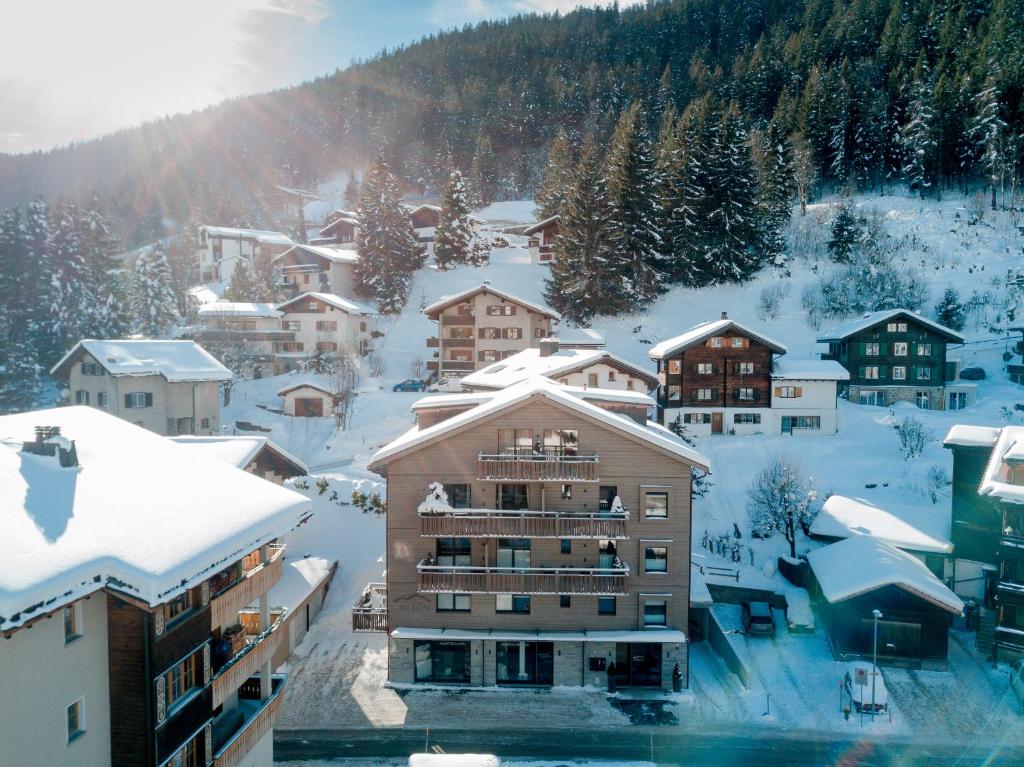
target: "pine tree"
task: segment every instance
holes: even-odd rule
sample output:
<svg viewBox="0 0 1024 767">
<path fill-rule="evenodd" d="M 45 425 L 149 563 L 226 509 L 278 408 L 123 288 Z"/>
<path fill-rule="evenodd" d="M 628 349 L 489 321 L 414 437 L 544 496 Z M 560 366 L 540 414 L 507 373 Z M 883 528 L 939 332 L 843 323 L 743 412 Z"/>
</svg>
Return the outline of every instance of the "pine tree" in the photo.
<svg viewBox="0 0 1024 767">
<path fill-rule="evenodd" d="M 952 287 L 947 287 L 942 297 L 935 307 L 936 320 L 941 324 L 954 330 L 959 331 L 963 329 L 966 321 L 966 308 L 961 301 L 958 291 Z"/>
<path fill-rule="evenodd" d="M 910 88 L 910 95 L 908 107 L 908 119 L 901 129 L 901 139 L 904 161 L 902 172 L 911 190 L 919 192 L 922 198 L 932 189 L 936 181 L 936 152 L 937 144 L 935 132 L 936 116 L 933 107 L 932 84 L 923 53 Z"/>
<path fill-rule="evenodd" d="M 235 265 L 227 288 L 224 295 L 229 301 L 238 302 L 250 302 L 254 300 L 255 286 L 253 275 L 248 262 L 240 258 Z"/>
<path fill-rule="evenodd" d="M 473 231 L 470 224 L 468 203 L 461 172 L 457 169 L 451 171 L 448 182 L 443 191 L 438 226 L 435 234 L 434 255 L 438 268 L 444 270 L 453 265 L 464 264 L 470 262 L 470 249 L 473 238 Z"/>
<path fill-rule="evenodd" d="M 500 178 L 498 161 L 490 137 L 485 133 L 480 134 L 470 168 L 473 203 L 482 207 L 488 205 L 496 199 L 500 184 Z"/>
<path fill-rule="evenodd" d="M 255 265 L 252 271 L 252 296 L 251 300 L 255 302 L 276 303 L 282 300 L 281 292 L 278 286 L 278 274 L 272 263 L 272 258 L 267 255 L 262 255 L 255 258 Z"/>
<path fill-rule="evenodd" d="M 176 301 L 171 285 L 171 274 L 163 246 L 158 241 L 151 249 L 140 254 L 135 262 L 132 290 L 132 312 L 135 330 L 146 337 L 155 338 L 166 337 L 172 327 L 179 319 Z"/>
<path fill-rule="evenodd" d="M 542 221 L 559 214 L 565 199 L 573 173 L 573 161 L 572 150 L 564 135 L 559 133 L 549 147 L 545 174 L 536 194 L 537 219 Z"/>
<path fill-rule="evenodd" d="M 790 143 L 792 148 L 793 162 L 793 179 L 800 205 L 801 216 L 806 215 L 808 202 L 811 191 L 817 181 L 818 175 L 817 167 L 814 162 L 813 153 L 802 134 L 796 133 L 790 136 Z"/>
<path fill-rule="evenodd" d="M 25 318 L 34 354 L 34 363 L 47 370 L 66 351 L 52 331 L 50 309 L 53 304 L 53 294 L 52 281 L 44 276 L 54 274 L 56 267 L 51 257 L 50 236 L 50 215 L 48 206 L 42 197 L 36 197 L 28 205 L 20 247 L 23 269 L 20 280 L 14 288 L 22 298 L 24 310 L 19 315 Z"/>
<path fill-rule="evenodd" d="M 375 298 L 381 312 L 388 314 L 398 313 L 407 300 L 412 274 L 424 264 L 425 251 L 416 240 L 411 221 L 402 203 L 397 180 L 391 173 L 383 157 L 379 156 L 369 169 L 363 181 L 359 210 L 360 226 L 357 231 L 356 248 L 359 257 L 355 266 L 356 289 L 363 295 Z"/>
<path fill-rule="evenodd" d="M 88 293 L 94 297 L 95 303 L 85 319 L 87 326 L 82 332 L 84 337 L 105 338 L 118 338 L 124 334 L 128 325 L 128 305 L 123 263 L 117 256 L 118 243 L 100 209 L 99 199 L 93 198 L 88 208 L 82 211 L 80 225 L 80 238 L 87 269 Z"/>
<path fill-rule="evenodd" d="M 585 326 L 596 314 L 614 315 L 629 307 L 621 289 L 611 227 L 612 211 L 602 175 L 597 149 L 591 136 L 582 148 L 559 222 L 559 234 L 554 244 L 555 259 L 551 266 L 551 276 L 545 282 L 547 303 L 569 320 Z"/>
<path fill-rule="evenodd" d="M 622 114 L 613 133 L 606 163 L 606 187 L 612 211 L 612 223 L 618 270 L 627 299 L 634 308 L 643 308 L 666 289 L 661 280 L 665 269 L 662 261 L 661 238 L 657 228 L 658 205 L 653 153 L 646 127 L 646 117 L 639 103 L 635 103 Z"/>
<path fill-rule="evenodd" d="M 986 80 L 982 89 L 976 96 L 976 113 L 968 129 L 968 137 L 973 142 L 981 170 L 991 190 L 991 206 L 994 211 L 997 205 L 997 190 L 1002 191 L 1006 168 L 1007 146 L 1007 126 L 1001 115 L 999 94 L 995 77 L 990 73 Z"/>
<path fill-rule="evenodd" d="M 859 222 L 853 211 L 849 196 L 844 193 L 841 197 L 836 210 L 836 214 L 831 227 L 831 235 L 827 246 L 830 258 L 837 263 L 848 263 L 852 262 L 860 241 L 861 233 Z"/>
<path fill-rule="evenodd" d="M 794 183 L 792 149 L 781 125 L 772 119 L 761 137 L 758 170 L 758 208 L 760 223 L 762 247 L 766 258 L 777 264 L 781 264 L 785 249 L 784 229 L 790 221 L 792 210 L 791 203 Z"/>
<path fill-rule="evenodd" d="M 710 100 L 706 98 L 690 105 L 684 113 L 676 130 L 678 153 L 675 162 L 675 176 L 666 191 L 666 196 L 662 203 L 667 209 L 667 220 L 662 229 L 663 240 L 672 244 L 668 267 L 673 280 L 694 287 L 708 284 L 712 279 L 705 262 L 708 233 L 706 222 L 710 206 L 711 182 L 708 163 L 711 141 L 713 115 Z"/>
<path fill-rule="evenodd" d="M 56 343 L 62 348 L 67 349 L 81 339 L 89 336 L 92 314 L 97 304 L 97 297 L 92 291 L 94 284 L 84 253 L 80 216 L 77 204 L 62 201 L 53 211 L 53 225 L 49 247 L 52 266 L 51 279 L 50 331 Z"/>
<path fill-rule="evenodd" d="M 343 199 L 346 210 L 354 211 L 358 208 L 360 195 L 359 185 L 354 173 L 350 173 L 344 190 Z"/>
</svg>

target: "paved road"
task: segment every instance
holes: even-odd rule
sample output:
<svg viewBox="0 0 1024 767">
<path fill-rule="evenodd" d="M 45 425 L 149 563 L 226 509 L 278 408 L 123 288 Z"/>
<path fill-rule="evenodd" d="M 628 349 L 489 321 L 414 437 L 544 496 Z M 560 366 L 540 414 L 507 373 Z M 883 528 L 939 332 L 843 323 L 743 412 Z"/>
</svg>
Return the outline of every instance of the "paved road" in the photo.
<svg viewBox="0 0 1024 767">
<path fill-rule="evenodd" d="M 381 728 L 361 730 L 276 730 L 274 751 L 275 761 L 340 758 L 403 757 L 428 747 L 450 753 L 475 752 L 495 753 L 504 757 L 562 759 L 653 760 L 659 765 L 683 766 L 748 767 L 773 763 L 790 767 L 810 767 L 868 765 L 881 767 L 918 765 L 967 767 L 1024 764 L 1024 748 L 983 751 L 977 749 L 888 739 L 880 743 L 867 740 L 842 740 L 807 732 L 781 734 L 762 731 L 672 734 L 663 730 L 637 728 L 607 732 L 584 730 L 508 730 L 492 732 L 477 730 L 431 730 L 428 740 L 426 731 Z M 567 726 L 571 721 L 571 711 L 566 711 Z"/>
</svg>

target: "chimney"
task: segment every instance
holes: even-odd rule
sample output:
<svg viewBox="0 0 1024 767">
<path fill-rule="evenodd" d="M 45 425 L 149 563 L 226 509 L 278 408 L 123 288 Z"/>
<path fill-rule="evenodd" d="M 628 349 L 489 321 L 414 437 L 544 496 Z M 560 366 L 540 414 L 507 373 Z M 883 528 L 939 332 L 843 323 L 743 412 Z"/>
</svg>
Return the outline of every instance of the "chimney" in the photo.
<svg viewBox="0 0 1024 767">
<path fill-rule="evenodd" d="M 728 315 L 727 311 L 722 311 L 721 314 L 721 320 L 726 320 L 728 319 Z"/>
<path fill-rule="evenodd" d="M 540 341 L 539 346 L 539 357 L 548 357 L 559 351 L 560 346 L 558 338 L 545 338 Z"/>
<path fill-rule="evenodd" d="M 36 426 L 35 431 L 35 440 L 31 442 L 23 442 L 22 451 L 34 455 L 56 457 L 61 467 L 68 468 L 78 466 L 77 452 L 74 441 L 68 439 L 60 434 L 60 427 L 52 426 Z"/>
</svg>

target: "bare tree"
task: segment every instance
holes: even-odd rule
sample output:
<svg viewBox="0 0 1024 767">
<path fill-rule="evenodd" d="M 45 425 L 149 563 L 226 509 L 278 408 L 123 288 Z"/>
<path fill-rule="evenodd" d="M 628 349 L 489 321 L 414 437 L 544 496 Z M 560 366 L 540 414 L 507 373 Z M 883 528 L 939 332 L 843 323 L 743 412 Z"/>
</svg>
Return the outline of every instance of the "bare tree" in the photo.
<svg viewBox="0 0 1024 767">
<path fill-rule="evenodd" d="M 933 433 L 927 429 L 922 421 L 914 415 L 906 417 L 895 427 L 898 433 L 902 452 L 906 461 L 921 455 L 927 445 L 934 437 Z"/>
<path fill-rule="evenodd" d="M 358 357 L 349 349 L 340 354 L 334 362 L 331 374 L 332 387 L 335 394 L 335 406 L 334 411 L 336 423 L 339 429 L 346 430 L 350 426 L 359 378 L 359 366 Z"/>
<path fill-rule="evenodd" d="M 758 537 L 767 538 L 781 531 L 790 547 L 790 558 L 796 558 L 796 534 L 798 527 L 806 536 L 818 510 L 817 495 L 811 478 L 805 476 L 801 464 L 793 457 L 782 454 L 772 458 L 753 480 L 747 491 L 748 503 L 747 508 L 753 534 Z"/>
<path fill-rule="evenodd" d="M 810 190 L 816 182 L 818 177 L 818 170 L 814 162 L 812 150 L 801 133 L 794 133 L 790 139 L 793 151 L 793 176 L 800 204 L 801 216 L 806 215 L 807 202 Z"/>
</svg>

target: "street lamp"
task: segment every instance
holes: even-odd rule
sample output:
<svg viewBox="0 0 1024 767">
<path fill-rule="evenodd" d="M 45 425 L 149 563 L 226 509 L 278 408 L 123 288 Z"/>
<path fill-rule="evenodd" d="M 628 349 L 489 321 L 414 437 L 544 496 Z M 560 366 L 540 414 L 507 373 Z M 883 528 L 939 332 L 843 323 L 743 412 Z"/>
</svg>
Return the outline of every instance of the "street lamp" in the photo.
<svg viewBox="0 0 1024 767">
<path fill-rule="evenodd" d="M 882 616 L 881 610 L 875 609 L 872 612 L 874 618 L 873 629 L 873 658 L 872 681 L 872 717 L 876 712 L 876 683 L 877 673 L 877 643 L 878 621 Z"/>
</svg>

